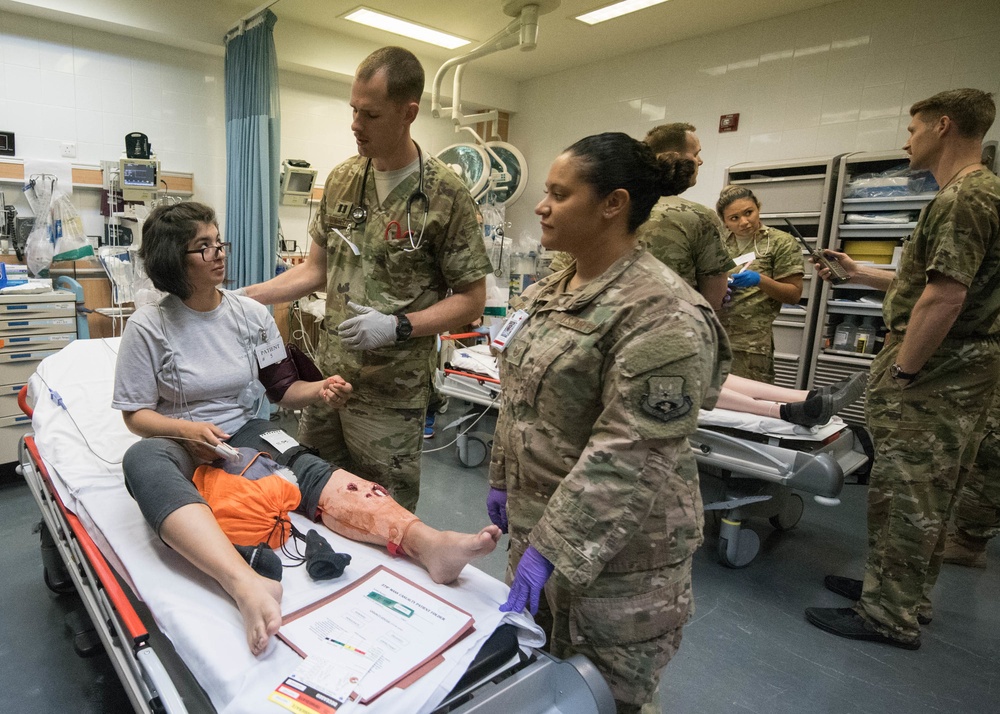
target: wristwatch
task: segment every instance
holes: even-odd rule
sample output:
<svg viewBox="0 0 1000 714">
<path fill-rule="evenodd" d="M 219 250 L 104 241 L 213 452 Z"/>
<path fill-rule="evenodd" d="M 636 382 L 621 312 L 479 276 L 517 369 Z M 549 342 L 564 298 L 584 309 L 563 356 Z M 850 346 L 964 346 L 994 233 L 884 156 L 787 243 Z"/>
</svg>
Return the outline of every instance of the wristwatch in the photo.
<svg viewBox="0 0 1000 714">
<path fill-rule="evenodd" d="M 902 379 L 907 380 L 907 383 L 912 383 L 917 377 L 919 373 L 908 373 L 903 371 L 901 367 L 897 363 L 893 363 L 889 369 L 890 376 L 894 379 Z"/>
<path fill-rule="evenodd" d="M 404 342 L 410 338 L 412 331 L 412 324 L 405 314 L 401 313 L 397 313 L 396 316 L 397 320 L 396 333 L 396 342 Z"/>
</svg>

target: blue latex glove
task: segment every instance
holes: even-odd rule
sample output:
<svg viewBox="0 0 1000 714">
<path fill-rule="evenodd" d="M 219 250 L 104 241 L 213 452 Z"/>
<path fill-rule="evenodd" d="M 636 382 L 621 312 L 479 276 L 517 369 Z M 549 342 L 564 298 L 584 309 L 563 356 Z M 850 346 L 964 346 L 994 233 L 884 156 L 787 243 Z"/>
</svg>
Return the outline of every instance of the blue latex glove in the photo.
<svg viewBox="0 0 1000 714">
<path fill-rule="evenodd" d="M 500 528 L 502 533 L 508 533 L 508 524 L 506 502 L 507 504 L 507 494 L 505 490 L 498 489 L 490 487 L 487 498 L 487 510 L 490 519 L 493 524 Z"/>
<path fill-rule="evenodd" d="M 346 348 L 354 350 L 370 350 L 396 343 L 396 329 L 398 321 L 394 315 L 386 315 L 370 307 L 349 302 L 347 307 L 357 315 L 342 322 L 337 328 L 337 332 Z"/>
<path fill-rule="evenodd" d="M 521 612 L 527 604 L 532 615 L 537 615 L 540 597 L 546 582 L 553 572 L 554 566 L 532 546 L 529 546 L 519 562 L 514 577 L 507 602 L 498 608 L 503 612 Z"/>
<path fill-rule="evenodd" d="M 732 275 L 729 284 L 735 289 L 740 289 L 754 287 L 759 285 L 761 278 L 760 273 L 750 270 L 744 270 Z"/>
</svg>

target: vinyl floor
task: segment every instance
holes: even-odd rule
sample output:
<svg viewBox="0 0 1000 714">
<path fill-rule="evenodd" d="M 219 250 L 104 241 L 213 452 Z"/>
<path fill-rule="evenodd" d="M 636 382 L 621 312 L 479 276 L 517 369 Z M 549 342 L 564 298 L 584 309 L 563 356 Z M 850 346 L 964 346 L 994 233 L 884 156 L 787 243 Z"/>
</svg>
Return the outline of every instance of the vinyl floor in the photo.
<svg viewBox="0 0 1000 714">
<path fill-rule="evenodd" d="M 709 539 L 696 555 L 694 567 L 696 614 L 687 626 L 680 651 L 667 668 L 662 683 L 662 711 L 679 714 L 753 713 L 768 714 L 945 714 L 989 714 L 1000 710 L 1000 542 L 991 543 L 986 571 L 945 565 L 936 591 L 934 621 L 923 629 L 921 650 L 905 651 L 883 645 L 849 642 L 820 631 L 804 621 L 803 608 L 810 606 L 844 607 L 849 603 L 822 588 L 823 575 L 833 573 L 859 577 L 865 560 L 865 486 L 846 486 L 839 507 L 824 507 L 808 501 L 801 523 L 789 532 L 777 532 L 765 521 L 751 523 L 763 541 L 761 553 L 746 569 L 727 569 L 716 561 L 716 542 Z M 43 582 L 38 535 L 32 531 L 40 515 L 25 485 L 9 467 L 0 472 L 0 678 L 0 712 L 74 712 L 79 714 L 129 712 L 129 702 L 106 655 L 79 658 L 63 621 L 79 604 L 75 595 L 55 595 Z M 485 513 L 486 465 L 464 468 L 450 442 L 455 430 L 443 429 L 426 444 L 419 515 L 435 527 L 475 531 L 489 523 Z M 498 550 L 478 565 L 494 577 L 504 577 L 506 537 Z M 460 404 L 438 419 L 445 426 L 461 415 Z"/>
</svg>

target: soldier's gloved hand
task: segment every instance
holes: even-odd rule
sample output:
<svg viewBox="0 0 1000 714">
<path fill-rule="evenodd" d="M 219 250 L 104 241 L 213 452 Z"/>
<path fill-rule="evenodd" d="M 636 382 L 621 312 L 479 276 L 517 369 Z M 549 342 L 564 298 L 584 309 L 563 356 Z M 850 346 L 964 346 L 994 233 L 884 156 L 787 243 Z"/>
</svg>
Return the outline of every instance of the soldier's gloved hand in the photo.
<svg viewBox="0 0 1000 714">
<path fill-rule="evenodd" d="M 527 604 L 531 615 L 537 615 L 540 597 L 546 582 L 554 570 L 554 566 L 532 546 L 529 546 L 520 560 L 516 570 L 507 602 L 500 606 L 499 610 L 503 612 L 521 612 Z"/>
<path fill-rule="evenodd" d="M 508 533 L 507 502 L 507 494 L 505 490 L 490 487 L 487 498 L 487 509 L 490 520 L 495 525 L 504 533 Z"/>
<path fill-rule="evenodd" d="M 743 271 L 733 274 L 729 282 L 732 288 L 736 289 L 740 289 L 759 286 L 761 278 L 760 272 L 749 270 L 743 270 Z"/>
<path fill-rule="evenodd" d="M 728 281 L 726 292 L 722 300 L 722 306 L 724 307 L 728 305 L 732 300 L 733 288 L 730 281 Z"/>
<path fill-rule="evenodd" d="M 357 315 L 342 322 L 337 328 L 337 332 L 346 347 L 353 350 L 369 350 L 389 345 L 396 342 L 396 329 L 398 321 L 395 315 L 386 315 L 371 307 L 359 305 L 348 301 L 348 307 Z"/>
</svg>

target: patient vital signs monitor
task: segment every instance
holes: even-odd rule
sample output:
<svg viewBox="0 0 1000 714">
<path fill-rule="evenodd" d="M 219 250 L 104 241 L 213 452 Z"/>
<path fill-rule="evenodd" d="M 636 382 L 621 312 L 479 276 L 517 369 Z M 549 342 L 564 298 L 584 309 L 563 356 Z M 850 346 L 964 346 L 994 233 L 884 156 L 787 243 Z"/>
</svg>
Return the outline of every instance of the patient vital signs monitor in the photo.
<svg viewBox="0 0 1000 714">
<path fill-rule="evenodd" d="M 155 197 L 159 182 L 159 161 L 153 158 L 146 159 L 140 158 L 121 158 L 119 162 L 119 173 L 123 199 L 127 201 L 135 201 L 146 202 L 150 201 Z"/>
</svg>

